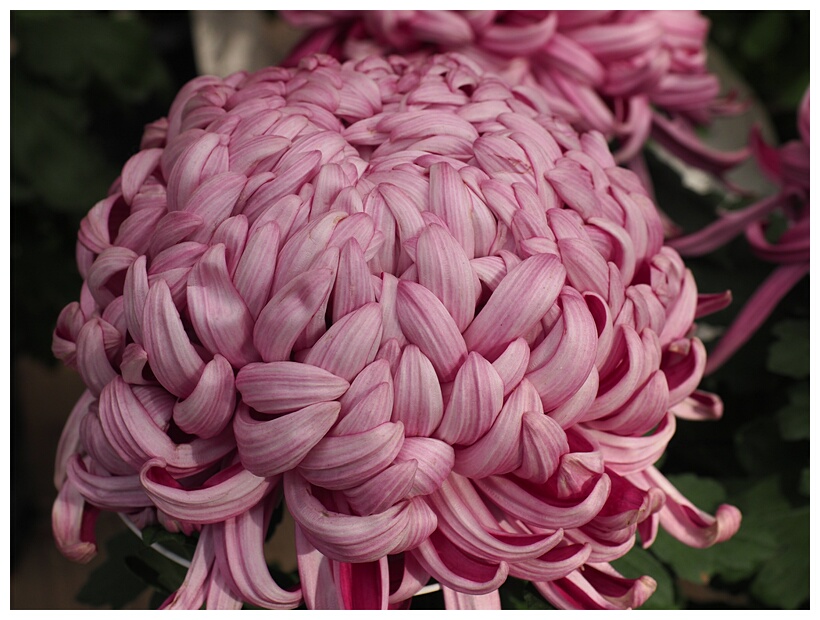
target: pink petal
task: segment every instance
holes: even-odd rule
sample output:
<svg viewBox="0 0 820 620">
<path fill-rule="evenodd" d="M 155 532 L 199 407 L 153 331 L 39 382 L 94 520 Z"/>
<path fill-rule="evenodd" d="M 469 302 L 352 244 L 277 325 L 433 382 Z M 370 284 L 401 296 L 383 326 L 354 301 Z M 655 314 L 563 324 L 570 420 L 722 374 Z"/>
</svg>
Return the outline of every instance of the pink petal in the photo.
<svg viewBox="0 0 820 620">
<path fill-rule="evenodd" d="M 178 312 L 171 298 L 170 290 L 164 280 L 160 279 L 151 285 L 145 303 L 143 314 L 143 343 L 148 356 L 151 369 L 159 382 L 170 392 L 182 398 L 189 396 L 196 386 L 205 365 L 188 338 Z"/>
<path fill-rule="evenodd" d="M 216 530 L 215 543 L 218 547 L 217 558 L 221 572 L 232 590 L 244 601 L 263 608 L 280 610 L 297 608 L 302 599 L 301 589 L 287 590 L 279 586 L 270 575 L 264 555 L 263 550 L 267 525 L 268 502 L 262 501 L 251 509 L 233 518 L 226 520 L 223 527 Z"/>
<path fill-rule="evenodd" d="M 530 382 L 524 379 L 507 400 L 489 431 L 471 445 L 457 450 L 454 470 L 460 474 L 475 479 L 483 478 L 487 476 L 515 471 L 522 463 L 522 449 L 520 441 L 522 418 L 525 411 L 543 412 L 539 396 Z"/>
<path fill-rule="evenodd" d="M 249 236 L 243 252 L 238 261 L 233 279 L 234 286 L 244 301 L 253 318 L 257 318 L 270 297 L 280 239 L 280 230 L 277 222 L 268 222 L 255 228 Z"/>
<path fill-rule="evenodd" d="M 388 422 L 367 431 L 351 435 L 335 436 L 327 436 L 320 440 L 299 465 L 299 471 L 308 482 L 327 489 L 341 490 L 357 486 L 382 471 L 391 464 L 398 454 L 404 440 L 403 427 L 401 423 Z"/>
<path fill-rule="evenodd" d="M 189 397 L 175 404 L 173 416 L 176 423 L 186 433 L 206 438 L 215 437 L 227 426 L 234 412 L 235 400 L 234 374 L 230 364 L 225 358 L 217 354 L 205 367 L 196 387 Z"/>
<path fill-rule="evenodd" d="M 349 502 L 352 509 L 359 515 L 369 515 L 385 511 L 391 506 L 410 496 L 410 494 L 419 466 L 418 460 L 410 460 L 393 464 L 360 485 L 345 490 L 345 497 Z"/>
<path fill-rule="evenodd" d="M 432 363 L 415 345 L 409 345 L 404 348 L 394 381 L 394 399 L 392 419 L 404 423 L 407 436 L 430 436 L 438 426 L 443 416 L 443 401 L 439 382 Z"/>
<path fill-rule="evenodd" d="M 542 344 L 542 346 L 552 341 L 554 337 L 560 337 L 552 355 L 542 364 L 532 369 L 536 351 L 530 359 L 530 368 L 525 376 L 534 386 L 539 393 L 544 409 L 548 411 L 561 405 L 574 395 L 583 386 L 594 367 L 597 351 L 598 333 L 592 316 L 585 300 L 576 290 L 566 287 L 562 290 L 559 300 L 562 311 L 561 317 Z"/>
<path fill-rule="evenodd" d="M 446 609 L 473 610 L 501 610 L 501 602 L 498 590 L 493 591 L 486 594 L 478 595 L 466 594 L 443 586 L 442 589 Z"/>
<path fill-rule="evenodd" d="M 260 420 L 255 417 L 247 406 L 240 404 L 237 408 L 233 423 L 233 428 L 240 460 L 247 470 L 257 475 L 264 477 L 274 476 L 294 468 L 301 462 L 310 451 L 326 434 L 338 417 L 340 407 L 337 402 L 324 402 L 311 405 L 290 413 L 273 418 Z"/>
<path fill-rule="evenodd" d="M 557 297 L 564 283 L 565 271 L 558 258 L 551 255 L 537 255 L 527 259 L 510 271 L 493 293 L 489 300 L 464 333 L 464 339 L 469 349 L 476 351 L 489 360 L 493 360 L 499 356 L 510 342 L 525 335 L 546 313 Z"/>
<path fill-rule="evenodd" d="M 465 553 L 440 533 L 434 532 L 431 536 L 412 551 L 413 556 L 422 567 L 442 585 L 467 594 L 481 595 L 496 591 L 506 580 L 509 570 L 506 562 L 492 563 L 477 559 Z"/>
<path fill-rule="evenodd" d="M 97 548 L 94 529 L 99 510 L 87 504 L 79 490 L 70 479 L 66 479 L 59 492 L 52 509 L 52 530 L 57 547 L 64 556 L 73 561 L 83 563 L 87 563 L 96 556 Z"/>
<path fill-rule="evenodd" d="M 79 492 L 88 502 L 101 509 L 116 512 L 131 511 L 137 508 L 151 506 L 151 501 L 140 485 L 139 477 L 135 474 L 128 476 L 97 475 L 88 471 L 79 455 L 75 455 L 68 463 L 67 468 L 68 478 Z"/>
<path fill-rule="evenodd" d="M 224 245 L 218 244 L 210 248 L 200 259 L 190 272 L 187 288 L 189 313 L 195 330 L 204 346 L 213 354 L 220 354 L 237 368 L 260 359 L 252 340 L 254 325 L 253 317 L 232 282 L 228 273 Z"/>
<path fill-rule="evenodd" d="M 452 445 L 458 444 L 471 445 L 489 430 L 502 408 L 504 395 L 504 383 L 495 367 L 477 353 L 471 352 L 457 374 L 453 386 L 450 398 L 440 423 L 433 433 L 436 437 Z M 525 341 L 519 340 L 513 342 L 507 350 L 516 353 L 515 343 Z M 524 342 L 524 347 L 528 354 L 529 350 Z"/>
<path fill-rule="evenodd" d="M 97 400 L 91 391 L 85 390 L 72 409 L 61 433 L 57 448 L 55 461 L 54 482 L 56 489 L 60 490 L 66 478 L 65 469 L 68 462 L 72 455 L 80 451 L 80 426 L 84 417 L 88 414 L 91 405 Z"/>
<path fill-rule="evenodd" d="M 660 512 L 660 523 L 671 535 L 688 546 L 698 548 L 706 548 L 729 539 L 738 531 L 741 523 L 741 513 L 736 507 L 722 503 L 718 508 L 714 517 L 696 507 L 687 499 L 654 467 L 649 467 L 628 477 L 630 481 L 640 488 L 647 489 L 657 486 L 666 496 L 666 502 Z"/>
<path fill-rule="evenodd" d="M 359 244 L 355 239 L 351 239 L 342 246 L 333 297 L 332 321 L 335 323 L 343 317 L 367 304 L 375 301 L 375 297 L 370 272 L 365 257 Z"/>
<path fill-rule="evenodd" d="M 305 357 L 303 362 L 322 368 L 344 379 L 350 381 L 368 364 L 374 360 L 382 337 L 381 309 L 377 303 L 369 303 L 350 313 L 332 325 L 314 345 Z"/>
<path fill-rule="evenodd" d="M 396 462 L 416 462 L 418 466 L 409 496 L 428 495 L 439 488 L 452 470 L 454 462 L 454 451 L 450 445 L 436 439 L 425 437 L 406 437 L 400 451 L 396 457 Z"/>
<path fill-rule="evenodd" d="M 165 463 L 160 459 L 151 459 L 145 463 L 140 473 L 140 480 L 145 492 L 157 507 L 172 517 L 188 522 L 198 524 L 218 523 L 242 514 L 254 506 L 278 484 L 279 478 L 260 478 L 247 471 L 238 464 L 222 470 L 215 477 L 198 487 L 184 488 L 165 471 Z"/>
<path fill-rule="evenodd" d="M 403 502 L 393 506 L 381 513 L 367 516 L 353 516 L 331 511 L 312 495 L 310 485 L 298 472 L 290 471 L 285 474 L 285 497 L 290 511 L 305 537 L 323 554 L 338 561 L 365 562 L 375 561 L 395 550 L 399 544 L 404 530 L 407 526 L 409 504 Z"/>
<path fill-rule="evenodd" d="M 329 269 L 313 269 L 297 276 L 290 281 L 271 298 L 260 312 L 253 331 L 253 341 L 263 360 L 270 362 L 285 361 L 290 358 L 294 345 L 302 332 L 319 309 L 326 303 L 334 281 L 333 271 Z"/>
<path fill-rule="evenodd" d="M 456 240 L 443 227 L 435 225 L 426 228 L 419 237 L 416 252 L 416 263 L 418 270 L 418 282 L 433 293 L 449 311 L 460 333 L 467 327 L 475 316 L 476 295 L 475 291 L 479 290 L 478 279 L 473 272 L 466 254 Z"/>
<path fill-rule="evenodd" d="M 258 411 L 272 414 L 293 411 L 313 404 L 336 400 L 348 389 L 349 383 L 343 379 L 323 369 L 307 364 L 285 361 L 248 364 L 237 373 L 236 386 L 242 396 L 243 401 Z"/>
</svg>

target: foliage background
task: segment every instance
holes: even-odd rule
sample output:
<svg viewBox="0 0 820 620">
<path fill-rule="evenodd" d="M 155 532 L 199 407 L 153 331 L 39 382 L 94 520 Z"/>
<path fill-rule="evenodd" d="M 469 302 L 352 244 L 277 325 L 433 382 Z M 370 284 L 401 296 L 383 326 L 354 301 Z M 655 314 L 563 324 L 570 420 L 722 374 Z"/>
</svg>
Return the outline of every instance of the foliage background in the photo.
<svg viewBox="0 0 820 620">
<path fill-rule="evenodd" d="M 12 404 L 10 420 L 12 455 L 12 567 L 25 536 L 29 513 L 22 456 L 27 447 L 22 444 L 14 362 L 24 355 L 51 362 L 51 331 L 61 308 L 76 297 L 81 282 L 74 263 L 74 247 L 80 219 L 104 194 L 127 158 L 137 150 L 143 125 L 165 114 L 177 89 L 196 74 L 188 14 L 184 12 L 43 12 L 11 11 L 11 162 Z M 636 548 L 615 564 L 626 576 L 653 575 L 660 587 L 644 608 L 748 608 L 793 609 L 809 607 L 809 278 L 805 278 L 782 302 L 749 343 L 719 371 L 703 380 L 700 388 L 720 394 L 726 407 L 722 421 L 709 423 L 681 422 L 660 467 L 701 509 L 712 510 L 723 501 L 737 505 L 744 514 L 741 530 L 733 540 L 708 550 L 692 550 L 661 533 L 650 551 Z M 809 11 L 722 12 L 706 13 L 712 23 L 710 41 L 749 86 L 766 111 L 779 143 L 796 138 L 795 111 L 809 80 Z M 109 561 L 79 594 L 85 604 L 122 607 L 151 584 L 159 590 L 155 603 L 181 581 L 180 571 L 128 534 L 108 542 Z M 773 266 L 754 258 L 742 237 L 706 258 L 687 261 L 702 293 L 732 289 L 734 304 L 705 320 L 711 328 L 725 327 Z M 686 188 L 677 173 L 650 154 L 658 204 L 688 231 L 713 220 L 716 207 L 733 208 L 744 204 L 716 191 L 701 196 Z M 512 581 L 502 593 L 505 606 L 519 608 L 546 606 L 529 585 Z M 430 594 L 418 602 L 433 607 L 441 600 Z M 168 544 L 180 543 L 153 531 L 149 535 Z M 54 455 L 41 455 L 50 463 Z"/>
</svg>

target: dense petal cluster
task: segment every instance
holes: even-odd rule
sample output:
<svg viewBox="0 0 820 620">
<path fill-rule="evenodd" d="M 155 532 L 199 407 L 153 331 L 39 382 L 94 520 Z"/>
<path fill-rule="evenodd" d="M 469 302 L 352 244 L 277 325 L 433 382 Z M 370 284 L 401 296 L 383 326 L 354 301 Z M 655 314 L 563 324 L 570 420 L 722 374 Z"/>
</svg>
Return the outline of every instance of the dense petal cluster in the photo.
<svg viewBox="0 0 820 620">
<path fill-rule="evenodd" d="M 291 58 L 322 50 L 344 59 L 391 52 L 405 53 L 454 50 L 469 56 L 484 68 L 527 90 L 533 101 L 568 120 L 579 131 L 595 129 L 620 143 L 614 159 L 621 163 L 631 162 L 650 136 L 688 164 L 719 175 L 747 158 L 747 149 L 730 153 L 711 150 L 698 139 L 692 126 L 706 124 L 716 115 L 740 110 L 737 104 L 720 96 L 719 80 L 706 69 L 706 43 L 709 21 L 696 11 L 440 11 L 418 10 L 378 11 L 339 11 L 284 11 L 284 16 L 296 25 L 312 28 Z"/>
<path fill-rule="evenodd" d="M 652 578 L 624 579 L 607 564 L 633 547 L 637 533 L 648 546 L 660 525 L 690 546 L 706 546 L 730 537 L 740 525 L 738 510 L 723 505 L 714 517 L 697 510 L 653 466 L 674 433 L 676 416 L 697 420 L 721 414 L 717 398 L 695 390 L 706 363 L 704 346 L 691 335 L 693 319 L 719 302 L 697 294 L 694 280 L 675 251 L 663 245 L 662 226 L 647 192 L 633 173 L 616 165 L 601 132 L 576 133 L 567 122 L 544 112 L 526 96 L 458 54 L 418 60 L 371 58 L 342 64 L 326 56 L 308 56 L 296 67 L 195 79 L 180 91 L 167 117 L 147 127 L 141 150 L 126 163 L 117 182 L 82 222 L 76 256 L 84 281 L 80 298 L 62 311 L 54 335 L 54 353 L 81 374 L 88 388 L 67 422 L 57 458 L 54 533 L 64 554 L 81 561 L 94 555 L 93 522 L 99 509 L 124 513 L 139 526 L 154 522 L 199 537 L 185 582 L 167 607 L 235 607 L 244 602 L 271 608 L 403 607 L 431 577 L 441 584 L 449 607 L 497 607 L 499 587 L 509 575 L 532 581 L 555 606 L 613 608 L 639 606 L 655 588 Z M 277 585 L 266 568 L 262 546 L 272 508 L 283 498 L 295 521 L 301 586 L 288 590 Z"/>
<path fill-rule="evenodd" d="M 707 371 L 716 370 L 737 351 L 765 321 L 780 301 L 809 271 L 810 247 L 810 89 L 806 90 L 798 110 L 797 128 L 800 138 L 789 142 L 778 148 L 771 147 L 763 140 L 757 127 L 752 131 L 751 144 L 759 168 L 780 187 L 777 192 L 746 207 L 726 213 L 710 225 L 692 234 L 674 240 L 669 243 L 685 256 L 702 256 L 717 249 L 743 233 L 754 253 L 762 259 L 779 265 L 747 302 L 710 357 Z M 776 240 L 768 240 L 767 233 L 774 212 L 780 213 L 788 227 Z"/>
</svg>

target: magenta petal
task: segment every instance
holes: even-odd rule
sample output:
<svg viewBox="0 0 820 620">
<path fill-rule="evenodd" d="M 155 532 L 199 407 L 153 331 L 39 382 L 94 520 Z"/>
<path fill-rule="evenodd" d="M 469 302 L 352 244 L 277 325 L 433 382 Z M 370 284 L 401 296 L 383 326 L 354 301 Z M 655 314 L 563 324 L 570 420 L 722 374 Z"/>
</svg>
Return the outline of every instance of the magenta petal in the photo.
<svg viewBox="0 0 820 620">
<path fill-rule="evenodd" d="M 396 307 L 401 328 L 409 341 L 418 346 L 422 353 L 429 359 L 442 381 L 452 380 L 467 355 L 467 348 L 459 330 L 450 314 L 442 303 L 433 293 L 423 286 L 406 280 L 401 280 L 398 284 Z"/>
<path fill-rule="evenodd" d="M 556 471 L 560 463 L 560 457 L 570 450 L 564 431 L 558 423 L 546 415 L 533 412 L 525 412 L 522 418 L 521 442 L 522 448 L 522 464 L 515 473 L 518 477 L 537 483 L 545 483 Z"/>
<path fill-rule="evenodd" d="M 511 270 L 501 282 L 484 307 L 464 333 L 464 339 L 469 349 L 477 351 L 489 360 L 495 360 L 510 342 L 525 335 L 546 313 L 555 301 L 564 283 L 565 271 L 559 259 L 552 255 L 536 255 L 527 259 Z"/>
<path fill-rule="evenodd" d="M 205 602 L 209 585 L 209 581 L 215 557 L 213 537 L 213 526 L 204 526 L 201 531 L 194 554 L 182 585 L 161 605 L 159 609 L 178 609 L 187 610 L 200 609 Z"/>
<path fill-rule="evenodd" d="M 410 493 L 410 497 L 418 495 L 428 495 L 439 488 L 452 470 L 454 462 L 454 451 L 450 445 L 436 439 L 425 437 L 406 437 L 399 453 L 396 457 L 396 462 L 416 462 L 418 466 Z"/>
<path fill-rule="evenodd" d="M 531 485 L 524 482 L 518 483 L 511 479 L 501 476 L 493 476 L 475 481 L 478 489 L 507 513 L 527 524 L 552 531 L 561 528 L 578 527 L 586 523 L 596 515 L 608 497 L 611 486 L 608 476 L 599 475 L 592 478 L 595 482 L 585 490 L 586 494 L 571 501 L 552 498 L 546 488 L 539 488 L 540 485 Z"/>
<path fill-rule="evenodd" d="M 227 426 L 234 412 L 236 396 L 233 370 L 229 362 L 218 353 L 205 367 L 196 387 L 189 397 L 177 403 L 174 409 L 174 420 L 184 432 L 206 438 L 217 436 Z"/>
<path fill-rule="evenodd" d="M 79 490 L 70 479 L 66 479 L 59 492 L 52 509 L 52 530 L 56 544 L 61 553 L 70 560 L 82 563 L 87 563 L 97 555 L 96 539 L 94 535 L 94 528 L 99 510 L 87 504 Z"/>
<path fill-rule="evenodd" d="M 387 557 L 383 557 L 376 561 L 362 563 L 334 562 L 337 586 L 344 609 L 351 610 L 377 610 L 387 609 L 388 601 L 389 583 L 388 562 Z"/>
<path fill-rule="evenodd" d="M 442 590 L 446 609 L 473 610 L 501 610 L 501 605 L 500 596 L 497 589 L 486 594 L 478 595 L 468 594 L 457 591 L 443 585 Z"/>
<path fill-rule="evenodd" d="M 171 293 L 165 281 L 161 279 L 152 284 L 146 298 L 143 314 L 143 331 L 144 347 L 148 355 L 150 366 L 158 381 L 170 392 L 182 398 L 189 396 L 196 386 L 205 365 L 188 338 L 178 312 L 171 298 Z"/>
<path fill-rule="evenodd" d="M 145 464 L 140 473 L 140 480 L 145 492 L 157 507 L 172 517 L 185 521 L 198 524 L 217 523 L 244 513 L 256 504 L 279 483 L 278 478 L 259 478 L 237 464 L 221 471 L 217 478 L 198 487 L 189 489 L 183 488 L 169 474 L 165 469 L 165 463 L 160 459 L 152 459 Z"/>
<path fill-rule="evenodd" d="M 648 467 L 644 470 L 628 476 L 629 480 L 641 489 L 659 488 L 666 496 L 666 502 L 659 512 L 661 524 L 671 535 L 690 547 L 706 548 L 729 539 L 737 532 L 741 523 L 741 512 L 732 505 L 720 504 L 714 517 L 697 508 L 687 499 L 654 467 Z"/>
<path fill-rule="evenodd" d="M 213 353 L 222 355 L 237 368 L 260 359 L 253 345 L 252 336 L 254 328 L 253 318 L 243 300 L 234 286 L 228 273 L 224 245 L 218 244 L 210 248 L 200 259 L 190 272 L 187 288 L 188 308 L 194 328 L 204 346 Z"/>
<path fill-rule="evenodd" d="M 624 579 L 606 564 L 587 564 L 563 578 L 548 582 L 535 582 L 534 585 L 547 600 L 558 608 L 567 610 L 594 609 L 624 610 L 638 607 L 646 601 L 656 588 L 656 581 L 647 575 L 636 579 Z"/>
<path fill-rule="evenodd" d="M 335 322 L 313 346 L 305 357 L 304 362 L 324 369 L 338 376 L 350 381 L 368 364 L 374 360 L 382 337 L 382 315 L 380 305 L 374 302 L 365 305 Z"/>
<path fill-rule="evenodd" d="M 392 605 L 398 605 L 405 602 L 409 603 L 413 596 L 428 582 L 430 575 L 418 562 L 411 553 L 388 556 L 388 564 L 390 575 L 391 589 L 388 601 Z"/>
<path fill-rule="evenodd" d="M 554 547 L 564 537 L 561 531 L 546 533 L 509 532 L 499 528 L 498 523 L 469 479 L 454 474 L 447 479 L 439 490 L 430 495 L 428 501 L 438 516 L 439 532 L 465 552 L 489 562 L 511 562 L 539 557 Z"/>
<path fill-rule="evenodd" d="M 255 419 L 247 406 L 240 404 L 233 421 L 233 428 L 240 459 L 245 468 L 259 476 L 267 477 L 282 473 L 296 467 L 309 452 L 326 434 L 338 417 L 340 407 L 337 402 L 325 402 L 315 404 L 275 418 L 261 420 Z"/>
<path fill-rule="evenodd" d="M 675 416 L 669 411 L 653 433 L 643 436 L 621 436 L 605 431 L 587 430 L 583 431 L 599 445 L 608 468 L 620 475 L 625 475 L 639 472 L 655 463 L 663 453 L 674 434 L 676 426 Z"/>
<path fill-rule="evenodd" d="M 65 471 L 68 461 L 73 454 L 80 452 L 80 429 L 83 418 L 88 414 L 90 407 L 95 403 L 96 398 L 91 391 L 85 390 L 74 406 L 61 433 L 57 448 L 55 462 L 54 481 L 56 489 L 60 490 L 66 478 Z"/>
<path fill-rule="evenodd" d="M 430 165 L 429 177 L 430 187 L 430 210 L 441 218 L 447 225 L 449 230 L 463 250 L 469 260 L 475 256 L 475 237 L 473 229 L 471 200 L 462 180 L 453 166 L 445 162 Z"/>
<path fill-rule="evenodd" d="M 368 515 L 382 512 L 403 499 L 409 497 L 419 466 L 418 461 L 414 460 L 394 463 L 362 484 L 345 490 L 345 497 L 354 511 L 361 515 Z"/>
<path fill-rule="evenodd" d="M 443 402 L 440 385 L 431 362 L 415 345 L 409 345 L 404 348 L 394 379 L 394 399 L 392 419 L 403 423 L 408 436 L 430 436 L 438 426 L 443 416 Z"/>
<path fill-rule="evenodd" d="M 295 362 L 281 361 L 277 362 L 247 364 L 237 373 L 236 386 L 247 404 L 260 412 L 273 414 L 293 411 L 317 403 L 336 400 L 349 388 L 349 382 L 318 367 Z"/>
<path fill-rule="evenodd" d="M 471 352 L 456 376 L 446 409 L 439 425 L 434 434 L 438 438 L 452 445 L 458 444 L 469 445 L 473 443 L 489 430 L 503 406 L 504 390 L 504 383 L 495 367 L 477 353 Z M 512 343 L 507 349 L 513 353 L 518 352 L 515 343 L 524 341 L 519 340 Z M 524 342 L 527 358 L 530 351 Z M 511 359 L 508 365 L 512 365 L 516 361 Z"/>
<path fill-rule="evenodd" d="M 524 379 L 507 400 L 489 431 L 470 446 L 458 449 L 456 453 L 455 471 L 464 476 L 477 479 L 496 474 L 512 472 L 521 466 L 522 450 L 520 439 L 522 418 L 525 411 L 543 412 L 539 396 L 530 382 Z"/>
<path fill-rule="evenodd" d="M 130 511 L 136 508 L 151 506 L 151 500 L 141 487 L 139 478 L 136 474 L 127 476 L 98 475 L 88 471 L 79 455 L 75 455 L 68 463 L 67 470 L 68 478 L 79 492 L 88 502 L 101 509 L 115 512 Z"/>
<path fill-rule="evenodd" d="M 278 251 L 280 239 L 280 230 L 277 222 L 270 222 L 258 227 L 250 233 L 240 259 L 236 266 L 233 281 L 237 291 L 245 302 L 252 316 L 256 319 L 269 299 L 276 266 L 275 258 Z"/>
<path fill-rule="evenodd" d="M 312 494 L 310 485 L 296 470 L 285 473 L 285 497 L 290 511 L 305 537 L 325 555 L 339 561 L 362 562 L 374 561 L 394 551 L 400 541 L 401 534 L 407 525 L 408 504 L 403 502 L 393 506 L 381 513 L 367 516 L 352 516 L 329 510 Z"/>
<path fill-rule="evenodd" d="M 510 574 L 521 579 L 526 579 L 532 581 L 552 581 L 566 576 L 586 563 L 591 553 L 591 546 L 587 544 L 567 544 L 564 540 L 560 545 L 550 550 L 540 557 L 517 562 L 510 566 Z"/>
<path fill-rule="evenodd" d="M 99 318 L 92 318 L 80 331 L 77 340 L 77 367 L 85 383 L 93 393 L 99 394 L 106 385 L 118 375 L 110 362 L 106 350 L 114 343 L 120 344 L 122 337 L 118 330 L 105 321 Z"/>
<path fill-rule="evenodd" d="M 403 427 L 401 423 L 388 422 L 367 431 L 350 435 L 324 437 L 299 464 L 299 470 L 304 478 L 311 483 L 326 489 L 340 490 L 350 488 L 360 484 L 382 471 L 391 464 L 398 454 L 404 440 Z"/>
<path fill-rule="evenodd" d="M 439 532 L 434 532 L 429 538 L 412 551 L 413 556 L 425 570 L 444 586 L 457 590 L 463 593 L 481 595 L 497 590 L 506 580 L 509 570 L 506 562 L 492 563 L 477 559 L 463 552 Z"/>
<path fill-rule="evenodd" d="M 332 319 L 334 323 L 350 313 L 375 300 L 372 278 L 364 255 L 358 242 L 353 239 L 342 245 L 333 297 L 333 304 Z"/>
<path fill-rule="evenodd" d="M 263 547 L 267 525 L 265 517 L 267 502 L 263 501 L 247 511 L 226 521 L 223 528 L 217 530 L 217 544 L 221 543 L 221 553 L 217 553 L 217 559 L 222 573 L 234 592 L 245 601 L 263 608 L 280 610 L 293 609 L 299 605 L 302 597 L 300 589 L 287 590 L 279 586 L 270 575 L 263 552 Z"/>
<path fill-rule="evenodd" d="M 460 332 L 467 328 L 475 314 L 476 292 L 479 286 L 478 280 L 473 272 L 467 255 L 457 241 L 441 226 L 433 225 L 426 228 L 419 237 L 416 252 L 416 263 L 418 270 L 418 282 L 434 293 L 448 310 Z"/>
<path fill-rule="evenodd" d="M 316 313 L 327 300 L 334 280 L 334 273 L 329 269 L 314 269 L 298 275 L 274 294 L 261 311 L 253 330 L 253 342 L 264 360 L 270 362 L 284 361 L 289 359 L 294 345 L 302 332 Z"/>
<path fill-rule="evenodd" d="M 545 362 L 527 373 L 526 378 L 532 383 L 539 393 L 545 410 L 551 410 L 561 405 L 578 392 L 587 380 L 588 376 L 593 370 L 597 352 L 598 335 L 594 321 L 584 298 L 573 289 L 565 286 L 559 298 L 562 311 L 561 318 L 552 329 L 542 345 L 550 342 L 555 338 L 560 338 L 554 352 Z M 532 367 L 536 351 L 530 361 Z"/>
</svg>

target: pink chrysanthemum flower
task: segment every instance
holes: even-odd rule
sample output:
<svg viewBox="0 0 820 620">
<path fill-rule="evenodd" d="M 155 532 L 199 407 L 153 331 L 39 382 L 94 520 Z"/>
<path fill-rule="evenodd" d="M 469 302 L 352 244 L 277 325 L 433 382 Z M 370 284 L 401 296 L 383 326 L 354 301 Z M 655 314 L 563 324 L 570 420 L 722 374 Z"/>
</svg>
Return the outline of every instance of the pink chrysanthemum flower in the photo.
<svg viewBox="0 0 820 620">
<path fill-rule="evenodd" d="M 527 98 L 456 54 L 415 61 L 373 58 L 341 65 L 327 56 L 307 57 L 298 67 L 195 79 L 182 89 L 166 118 L 147 127 L 141 150 L 125 164 L 120 178 L 83 221 L 76 253 L 84 283 L 79 301 L 64 308 L 54 333 L 54 352 L 81 373 L 88 387 L 67 422 L 57 460 L 54 532 L 62 552 L 79 561 L 94 555 L 93 522 L 99 509 L 124 513 L 139 526 L 157 522 L 169 529 L 198 535 L 197 550 L 183 585 L 166 607 L 236 607 L 243 601 L 271 608 L 402 608 L 433 577 L 449 607 L 499 607 L 498 587 L 510 576 L 528 579 L 557 607 L 615 608 L 640 606 L 655 588 L 653 578 L 625 579 L 608 565 L 633 547 L 637 533 L 648 546 L 659 524 L 688 545 L 704 547 L 732 536 L 741 521 L 737 509 L 722 505 L 714 518 L 691 505 L 653 466 L 675 431 L 675 419 L 719 416 L 720 400 L 695 390 L 705 366 L 705 348 L 691 333 L 694 317 L 717 302 L 696 292 L 694 280 L 675 251 L 663 246 L 660 220 L 636 175 L 617 166 L 600 132 L 577 134 L 566 122 L 540 112 Z M 265 566 L 262 545 L 271 510 L 282 498 L 295 521 L 300 587 L 290 591 L 276 584 Z"/>
<path fill-rule="evenodd" d="M 527 91 L 537 105 L 565 118 L 579 131 L 594 129 L 619 142 L 615 161 L 640 165 L 635 158 L 650 136 L 685 162 L 719 176 L 747 158 L 748 151 L 719 152 L 704 145 L 694 132 L 694 126 L 708 124 L 715 115 L 739 111 L 740 105 L 721 97 L 719 81 L 707 70 L 705 45 L 709 22 L 696 11 L 447 11 L 403 10 L 399 11 L 283 11 L 284 16 L 294 24 L 312 29 L 291 55 L 292 60 L 317 51 L 328 52 L 340 58 L 358 58 L 387 52 L 458 51 Z"/>
<path fill-rule="evenodd" d="M 779 264 L 749 299 L 716 347 L 707 364 L 707 372 L 714 371 L 729 359 L 755 332 L 765 321 L 780 301 L 809 271 L 810 245 L 810 139 L 810 92 L 808 88 L 799 107 L 797 124 L 800 139 L 791 141 L 779 148 L 774 148 L 765 143 L 758 129 L 752 131 L 751 145 L 759 166 L 764 173 L 780 186 L 778 192 L 747 207 L 726 213 L 713 223 L 699 231 L 672 241 L 671 245 L 685 256 L 702 256 L 724 245 L 743 232 L 754 253 L 764 260 Z M 788 228 L 774 243 L 768 242 L 765 231 L 775 210 L 786 218 Z"/>
</svg>

